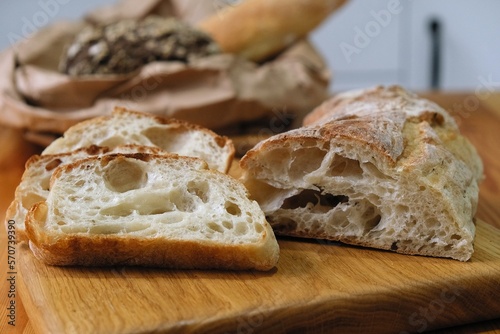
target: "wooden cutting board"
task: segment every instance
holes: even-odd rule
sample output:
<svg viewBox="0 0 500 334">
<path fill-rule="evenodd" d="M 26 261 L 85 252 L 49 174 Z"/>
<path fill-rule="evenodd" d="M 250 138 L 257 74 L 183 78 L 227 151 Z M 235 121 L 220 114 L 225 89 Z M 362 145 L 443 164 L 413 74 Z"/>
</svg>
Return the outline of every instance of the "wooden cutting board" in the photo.
<svg viewBox="0 0 500 334">
<path fill-rule="evenodd" d="M 41 333 L 142 333 L 146 332 L 237 333 L 327 332 L 332 330 L 349 333 L 392 332 L 413 332 L 495 318 L 500 315 L 500 230 L 479 220 L 473 258 L 466 263 L 451 260 L 404 255 L 325 242 L 294 239 L 280 239 L 281 255 L 278 267 L 270 272 L 179 271 L 125 267 L 107 268 L 48 267 L 35 259 L 27 247 L 21 247 L 19 254 L 20 291 L 23 303 L 36 330 Z"/>
</svg>

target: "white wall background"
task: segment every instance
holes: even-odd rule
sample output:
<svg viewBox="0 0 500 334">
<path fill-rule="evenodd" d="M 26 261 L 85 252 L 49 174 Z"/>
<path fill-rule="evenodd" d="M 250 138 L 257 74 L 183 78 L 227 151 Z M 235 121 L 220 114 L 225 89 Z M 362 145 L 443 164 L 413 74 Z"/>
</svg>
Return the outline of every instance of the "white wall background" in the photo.
<svg viewBox="0 0 500 334">
<path fill-rule="evenodd" d="M 412 89 L 428 89 L 430 80 L 430 43 L 428 22 L 433 18 L 438 18 L 442 23 L 442 55 L 441 88 L 449 90 L 474 90 L 487 81 L 496 89 L 500 89 L 500 0 L 414 0 L 351 0 L 318 29 L 313 33 L 313 40 L 328 61 L 334 72 L 333 90 L 337 91 L 379 83 L 400 83 Z M 341 45 L 349 44 L 356 47 L 357 41 L 359 53 L 342 52 Z M 364 33 L 368 38 L 368 43 L 358 36 Z M 382 13 L 391 13 L 390 17 Z"/>
<path fill-rule="evenodd" d="M 449 90 L 472 90 L 486 85 L 490 88 L 500 89 L 500 0 L 417 0 L 351 0 L 312 34 L 312 40 L 325 57 L 333 71 L 332 92 L 378 84 L 398 83 L 413 89 L 429 89 L 430 71 L 430 43 L 428 25 L 430 19 L 436 17 L 442 21 L 442 59 L 441 88 Z M 0 50 L 8 47 L 13 43 L 52 21 L 64 19 L 76 19 L 87 11 L 100 5 L 114 3 L 116 0 L 24 0 L 20 1 L 4 0 L 0 2 Z M 199 0 L 203 1 L 222 1 L 220 0 Z"/>
</svg>

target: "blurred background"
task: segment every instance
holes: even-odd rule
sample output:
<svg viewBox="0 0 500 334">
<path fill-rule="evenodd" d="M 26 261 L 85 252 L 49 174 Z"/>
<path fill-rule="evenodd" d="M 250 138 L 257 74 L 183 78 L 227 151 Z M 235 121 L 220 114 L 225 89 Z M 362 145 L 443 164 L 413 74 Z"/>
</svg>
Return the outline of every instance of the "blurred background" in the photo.
<svg viewBox="0 0 500 334">
<path fill-rule="evenodd" d="M 399 83 L 413 90 L 424 90 L 437 89 L 459 91 L 487 90 L 500 89 L 500 19 L 500 1 L 490 0 L 417 0 L 351 0 L 333 15 L 311 35 L 311 39 L 327 61 L 333 73 L 333 78 L 330 90 L 336 92 L 379 84 Z M 5 48 L 53 21 L 64 19 L 77 19 L 86 12 L 100 5 L 115 3 L 115 0 L 25 0 L 21 1 L 1 1 L 0 6 L 0 50 Z M 237 3 L 237 0 L 208 0 L 214 2 L 214 6 L 219 6 L 223 3 Z"/>
<path fill-rule="evenodd" d="M 488 81 L 495 83 L 496 89 L 500 89 L 500 1 L 490 0 L 469 1 L 465 0 L 403 0 L 399 1 L 387 0 L 351 0 L 312 35 L 313 40 L 331 65 L 335 74 L 332 89 L 341 90 L 380 83 L 399 83 L 413 90 L 423 90 L 432 88 L 433 81 L 441 90 L 474 90 Z"/>
</svg>

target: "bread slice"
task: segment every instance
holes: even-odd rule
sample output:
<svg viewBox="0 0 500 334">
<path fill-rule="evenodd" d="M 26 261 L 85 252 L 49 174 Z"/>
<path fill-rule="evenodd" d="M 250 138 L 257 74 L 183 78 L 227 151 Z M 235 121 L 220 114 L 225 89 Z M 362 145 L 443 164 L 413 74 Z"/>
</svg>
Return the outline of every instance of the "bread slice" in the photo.
<svg viewBox="0 0 500 334">
<path fill-rule="evenodd" d="M 172 153 L 200 158 L 206 161 L 209 167 L 227 173 L 233 159 L 235 150 L 231 141 L 226 137 L 220 136 L 208 129 L 186 122 L 128 110 L 117 106 L 110 116 L 103 116 L 81 122 L 68 129 L 61 138 L 55 139 L 41 154 L 54 154 L 74 151 L 79 148 L 94 145 L 112 148 L 118 145 L 131 144 L 150 146 L 155 146 Z"/>
<path fill-rule="evenodd" d="M 15 191 L 14 199 L 7 210 L 6 215 L 6 224 L 10 219 L 15 222 L 17 242 L 26 242 L 27 238 L 25 231 L 25 218 L 28 211 L 34 204 L 47 198 L 49 191 L 49 184 L 52 174 L 56 167 L 95 155 L 99 155 L 115 153 L 138 153 L 161 154 L 169 154 L 159 148 L 136 145 L 123 145 L 117 146 L 112 149 L 104 147 L 92 146 L 81 148 L 69 153 L 38 155 L 34 155 L 26 162 L 25 169 L 20 182 Z"/>
<path fill-rule="evenodd" d="M 302 237 L 328 239 L 363 246 L 395 251 L 400 253 L 444 257 L 465 261 L 472 256 L 475 227 L 473 220 L 478 200 L 478 184 L 482 176 L 482 162 L 471 143 L 461 135 L 454 120 L 444 109 L 397 86 L 390 86 L 345 93 L 324 103 L 306 118 L 304 127 L 265 140 L 248 152 L 241 160 L 244 182 L 263 209 L 276 234 Z"/>
<path fill-rule="evenodd" d="M 30 209 L 26 221 L 26 229 L 31 248 L 36 257 L 49 265 L 77 265 L 92 266 L 125 265 L 183 268 L 247 269 L 268 270 L 276 265 L 279 255 L 279 247 L 272 230 L 258 204 L 248 198 L 246 190 L 242 184 L 228 175 L 207 168 L 207 164 L 200 159 L 173 155 L 165 156 L 146 154 L 111 154 L 89 158 L 56 168 L 51 180 L 51 189 L 46 201 L 37 203 Z"/>
</svg>

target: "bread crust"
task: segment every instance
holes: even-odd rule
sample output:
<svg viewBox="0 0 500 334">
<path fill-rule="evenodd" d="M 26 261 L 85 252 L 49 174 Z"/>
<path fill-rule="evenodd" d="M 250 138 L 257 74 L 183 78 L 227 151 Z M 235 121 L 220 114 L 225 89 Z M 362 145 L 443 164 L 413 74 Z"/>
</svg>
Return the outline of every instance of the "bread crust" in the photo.
<svg viewBox="0 0 500 334">
<path fill-rule="evenodd" d="M 420 98 L 398 86 L 383 87 L 379 86 L 371 89 L 343 94 L 325 102 L 305 118 L 304 127 L 275 136 L 258 144 L 241 159 L 240 164 L 244 171 L 243 180 L 249 189 L 256 189 L 252 194 L 264 208 L 270 205 L 268 199 L 257 191 L 265 185 L 271 186 L 270 191 L 276 191 L 275 201 L 290 195 L 279 195 L 278 191 L 296 194 L 304 187 L 310 189 L 327 187 L 327 177 L 314 172 L 314 184 L 307 184 L 291 177 L 307 167 L 293 162 L 291 156 L 300 159 L 299 155 L 292 153 L 311 148 L 329 157 L 334 152 L 361 164 L 369 163 L 376 167 L 383 179 L 373 179 L 374 187 L 379 181 L 394 180 L 402 204 L 413 209 L 414 203 L 425 203 L 429 207 L 439 208 L 447 229 L 463 242 L 457 244 L 457 249 L 443 246 L 441 253 L 423 248 L 398 247 L 394 245 L 405 240 L 405 234 L 394 236 L 394 244 L 381 242 L 365 237 L 304 230 L 291 223 L 278 226 L 272 222 L 276 209 L 264 210 L 277 234 L 304 237 L 329 239 L 357 245 L 391 250 L 401 253 L 451 257 L 464 261 L 469 259 L 473 251 L 474 225 L 473 218 L 477 208 L 478 194 L 478 185 L 483 176 L 482 162 L 475 149 L 460 133 L 452 117 L 443 109 L 431 102 Z M 390 222 L 390 226 L 397 230 L 409 229 L 413 221 L 399 217 L 400 221 Z M 276 172 L 278 165 L 270 163 L 276 152 L 284 152 L 280 165 L 293 166 Z M 328 175 L 329 170 L 318 160 L 314 166 Z M 334 188 L 327 188 L 326 192 L 337 195 Z M 413 237 L 408 237 L 416 246 L 420 241 Z M 420 212 L 422 221 L 426 212 Z M 381 198 L 383 208 L 386 199 Z M 423 238 L 434 239 L 428 235 Z"/>
<path fill-rule="evenodd" d="M 234 6 L 228 6 L 221 11 L 201 22 L 199 28 L 211 35 L 219 45 L 223 51 L 237 54 L 254 61 L 260 61 L 287 47 L 294 42 L 304 37 L 334 11 L 344 4 L 346 0 L 310 0 L 306 1 L 298 0 L 248 0 Z"/>
<path fill-rule="evenodd" d="M 105 126 L 116 117 L 124 117 L 129 118 L 132 123 L 134 119 L 148 119 L 159 125 L 169 125 L 182 131 L 187 132 L 191 131 L 196 132 L 201 132 L 206 134 L 213 138 L 217 146 L 226 152 L 222 158 L 221 156 L 224 172 L 228 172 L 235 154 L 235 149 L 233 143 L 228 137 L 219 135 L 211 130 L 195 124 L 173 118 L 168 118 L 132 110 L 116 106 L 110 115 L 97 117 L 78 123 L 67 130 L 64 134 L 62 138 L 57 139 L 42 152 L 42 154 L 50 154 L 61 153 L 62 149 L 64 152 L 64 137 L 75 137 L 84 136 L 86 131 L 95 127 L 101 127 Z"/>
<path fill-rule="evenodd" d="M 431 127 L 422 130 L 416 140 L 434 136 L 431 132 L 438 131 L 440 143 L 470 167 L 474 173 L 476 180 L 483 179 L 483 169 L 482 162 L 475 149 L 459 132 L 457 124 L 449 113 L 438 105 L 428 100 L 421 98 L 398 85 L 392 86 L 378 86 L 368 89 L 346 92 L 326 101 L 315 109 L 304 118 L 303 125 L 308 126 L 318 124 L 322 124 L 324 128 L 334 127 L 330 133 L 325 133 L 324 138 L 330 138 L 337 136 L 343 136 L 354 139 L 358 138 L 362 141 L 373 146 L 372 148 L 379 152 L 390 152 L 391 160 L 396 162 L 402 153 L 403 145 L 407 145 L 409 139 L 403 131 L 405 123 L 420 123 L 424 122 Z M 349 119 L 358 120 L 367 131 L 358 137 L 352 133 Z M 397 145 L 398 149 L 391 152 L 387 147 Z M 385 123 L 393 124 L 386 129 Z M 371 126 L 366 123 L 374 123 L 378 126 Z M 345 120 L 345 126 L 340 122 Z"/>
<path fill-rule="evenodd" d="M 483 170 L 482 163 L 475 150 L 470 143 L 463 141 L 461 147 L 451 148 L 450 142 L 457 140 L 459 130 L 451 116 L 442 108 L 431 102 L 420 98 L 399 86 L 378 86 L 371 89 L 353 92 L 330 99 L 319 106 L 306 116 L 303 123 L 304 127 L 276 135 L 259 143 L 242 158 L 240 162 L 242 168 L 246 169 L 251 168 L 249 164 L 260 152 L 283 146 L 288 146 L 292 142 L 318 141 L 323 145 L 329 145 L 330 141 L 337 138 L 355 142 L 358 145 L 368 145 L 376 154 L 380 161 L 384 161 L 390 166 L 395 166 L 400 159 L 408 139 L 403 132 L 404 125 L 408 122 L 420 123 L 425 122 L 431 126 L 438 126 L 443 128 L 443 145 L 465 160 L 466 164 L 472 168 L 478 181 L 483 177 Z M 383 106 L 389 100 L 398 100 L 381 112 L 374 109 L 374 105 Z M 430 135 L 423 130 L 419 137 L 423 138 Z"/>
</svg>

